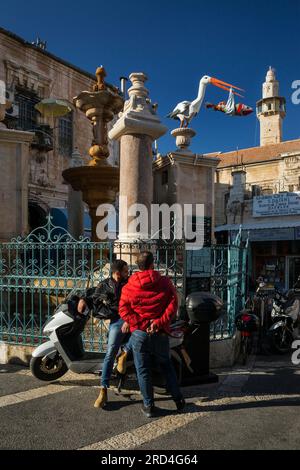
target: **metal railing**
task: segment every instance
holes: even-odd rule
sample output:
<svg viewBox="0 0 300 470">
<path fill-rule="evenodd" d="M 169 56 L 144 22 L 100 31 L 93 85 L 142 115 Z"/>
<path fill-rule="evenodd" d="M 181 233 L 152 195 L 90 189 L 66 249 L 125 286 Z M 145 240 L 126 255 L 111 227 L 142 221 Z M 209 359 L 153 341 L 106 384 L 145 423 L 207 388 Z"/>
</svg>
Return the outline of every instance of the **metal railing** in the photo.
<svg viewBox="0 0 300 470">
<path fill-rule="evenodd" d="M 182 306 L 186 295 L 186 274 L 190 276 L 189 252 L 185 252 L 184 240 L 139 242 L 132 244 L 116 242 L 92 242 L 87 238 L 75 239 L 63 228 L 54 226 L 49 215 L 46 225 L 36 229 L 24 238 L 18 237 L 8 242 L 0 243 L 0 341 L 16 344 L 29 345 L 37 345 L 43 341 L 43 325 L 52 314 L 56 306 L 70 294 L 82 293 L 88 287 L 93 287 L 110 275 L 110 264 L 116 258 L 126 259 L 131 273 L 138 269 L 135 263 L 137 251 L 150 249 L 154 254 L 156 269 L 170 277 L 175 285 Z M 197 258 L 197 269 L 193 266 L 195 278 L 205 279 L 207 284 L 206 288 L 221 297 L 226 306 L 224 314 L 220 320 L 211 326 L 211 338 L 220 339 L 231 336 L 234 331 L 234 319 L 236 314 L 243 305 L 245 298 L 246 268 L 247 247 L 241 247 L 241 239 L 231 246 L 218 246 L 206 247 L 198 252 L 193 252 L 193 256 Z M 105 351 L 106 342 L 107 322 L 94 322 L 92 318 L 85 329 L 84 340 L 86 349 L 93 351 Z"/>
<path fill-rule="evenodd" d="M 187 281 L 187 293 L 198 289 L 200 284 L 200 290 L 207 290 L 219 296 L 224 301 L 224 313 L 218 321 L 211 324 L 211 339 L 222 339 L 232 337 L 235 330 L 235 325 L 234 321 L 236 316 L 245 305 L 246 295 L 248 241 L 242 242 L 240 229 L 233 244 L 229 245 L 213 245 L 209 247 L 205 247 L 198 251 L 191 252 L 188 256 L 186 273 L 192 287 L 190 289 Z"/>
<path fill-rule="evenodd" d="M 41 343 L 44 339 L 42 331 L 44 323 L 52 315 L 54 308 L 71 293 L 77 294 L 84 291 L 88 287 L 96 286 L 100 281 L 109 276 L 111 262 L 116 258 L 124 258 L 129 264 L 130 273 L 136 270 L 135 259 L 138 251 L 147 249 L 153 251 L 155 256 L 155 268 L 171 277 L 179 294 L 183 299 L 184 279 L 184 241 L 162 242 L 156 241 L 127 244 L 108 242 L 91 242 L 88 238 L 74 239 L 65 229 L 53 225 L 49 215 L 46 225 L 36 229 L 24 238 L 18 237 L 8 242 L 0 243 L 0 341 L 17 344 L 34 345 Z M 107 323 L 102 321 L 95 324 L 91 318 L 85 332 L 84 339 L 87 350 L 101 351 L 105 350 Z"/>
</svg>

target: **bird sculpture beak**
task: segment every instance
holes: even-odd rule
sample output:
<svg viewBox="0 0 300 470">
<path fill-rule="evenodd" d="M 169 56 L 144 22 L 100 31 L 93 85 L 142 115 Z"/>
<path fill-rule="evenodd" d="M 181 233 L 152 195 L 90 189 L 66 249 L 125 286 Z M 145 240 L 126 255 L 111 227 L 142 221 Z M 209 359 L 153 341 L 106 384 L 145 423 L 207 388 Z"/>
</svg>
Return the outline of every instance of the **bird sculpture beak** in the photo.
<svg viewBox="0 0 300 470">
<path fill-rule="evenodd" d="M 215 86 L 225 90 L 230 91 L 230 89 L 232 89 L 234 94 L 238 96 L 243 97 L 243 96 L 235 91 L 236 90 L 245 91 L 245 90 L 223 81 L 216 78 L 211 78 L 210 82 Z"/>
</svg>

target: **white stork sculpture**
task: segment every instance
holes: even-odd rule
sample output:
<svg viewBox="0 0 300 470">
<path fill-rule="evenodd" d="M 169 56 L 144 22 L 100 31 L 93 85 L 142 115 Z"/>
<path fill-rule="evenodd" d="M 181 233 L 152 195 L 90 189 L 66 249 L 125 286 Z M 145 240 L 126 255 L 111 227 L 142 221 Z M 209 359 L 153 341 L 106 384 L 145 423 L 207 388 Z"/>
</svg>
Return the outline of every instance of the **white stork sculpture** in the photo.
<svg viewBox="0 0 300 470">
<path fill-rule="evenodd" d="M 167 117 L 180 120 L 180 127 L 187 127 L 191 121 L 198 113 L 201 107 L 204 98 L 207 85 L 210 83 L 220 88 L 230 91 L 231 88 L 243 91 L 242 89 L 228 83 L 222 81 L 216 78 L 205 75 L 200 79 L 199 84 L 198 95 L 196 99 L 192 101 L 183 101 L 177 104 L 173 111 L 167 115 Z M 241 96 L 237 92 L 233 91 L 234 94 Z"/>
</svg>

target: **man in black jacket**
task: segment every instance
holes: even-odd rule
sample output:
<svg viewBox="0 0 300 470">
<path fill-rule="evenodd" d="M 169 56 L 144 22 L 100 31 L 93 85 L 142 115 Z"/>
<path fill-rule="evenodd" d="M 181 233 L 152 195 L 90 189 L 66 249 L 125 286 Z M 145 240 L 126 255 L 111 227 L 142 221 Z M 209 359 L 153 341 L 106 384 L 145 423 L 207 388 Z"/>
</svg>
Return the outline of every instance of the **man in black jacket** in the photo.
<svg viewBox="0 0 300 470">
<path fill-rule="evenodd" d="M 87 305 L 92 305 L 96 315 L 101 318 L 110 320 L 108 336 L 107 349 L 102 368 L 101 383 L 100 392 L 98 397 L 93 406 L 99 408 L 104 407 L 108 399 L 107 394 L 107 390 L 112 372 L 115 359 L 119 349 L 124 339 L 124 336 L 129 333 L 129 325 L 120 318 L 118 311 L 122 287 L 126 284 L 128 277 L 128 266 L 126 262 L 122 260 L 115 260 L 111 266 L 111 277 L 100 282 L 92 296 L 88 297 L 83 297 L 78 304 L 78 312 L 83 313 Z M 126 359 L 128 354 L 131 350 L 131 340 L 129 339 L 128 343 L 124 346 L 123 351 L 118 360 L 117 368 L 119 372 L 124 373 L 126 369 Z"/>
</svg>

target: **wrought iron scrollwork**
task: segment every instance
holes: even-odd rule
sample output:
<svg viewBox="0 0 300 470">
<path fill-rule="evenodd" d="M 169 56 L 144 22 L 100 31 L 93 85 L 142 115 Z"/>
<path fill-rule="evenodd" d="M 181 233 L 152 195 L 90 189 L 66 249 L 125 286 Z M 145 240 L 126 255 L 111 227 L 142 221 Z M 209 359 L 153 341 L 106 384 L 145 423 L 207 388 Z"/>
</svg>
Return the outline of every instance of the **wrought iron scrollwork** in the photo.
<svg viewBox="0 0 300 470">
<path fill-rule="evenodd" d="M 128 244 L 116 242 L 92 242 L 85 236 L 77 240 L 63 228 L 54 225 L 49 215 L 46 224 L 34 230 L 25 237 L 17 237 L 6 243 L 0 243 L 0 340 L 13 343 L 34 345 L 44 340 L 42 332 L 44 322 L 52 313 L 57 304 L 71 293 L 83 293 L 87 286 L 91 287 L 96 285 L 110 274 L 110 264 L 114 258 L 128 250 Z M 130 263 L 130 272 L 138 269 L 134 262 L 134 253 L 143 249 L 150 249 L 155 252 L 155 258 L 156 268 L 172 277 L 179 291 L 183 291 L 184 263 L 183 259 L 184 245 L 182 241 L 173 242 L 152 240 L 138 242 L 129 245 L 129 251 L 132 255 Z M 90 321 L 84 335 L 86 349 L 101 351 L 105 348 L 107 327 L 103 322 L 96 327 Z"/>
</svg>

